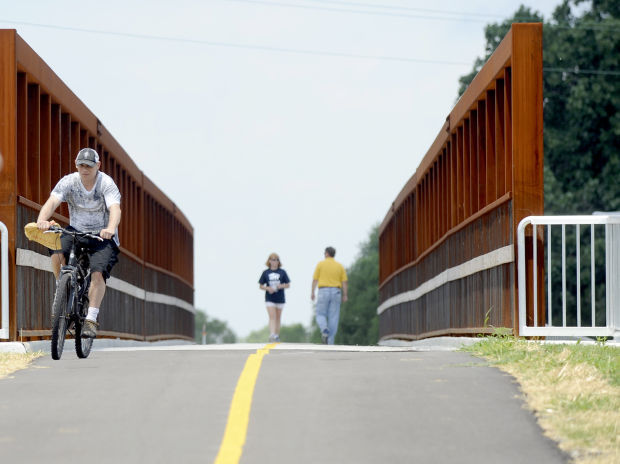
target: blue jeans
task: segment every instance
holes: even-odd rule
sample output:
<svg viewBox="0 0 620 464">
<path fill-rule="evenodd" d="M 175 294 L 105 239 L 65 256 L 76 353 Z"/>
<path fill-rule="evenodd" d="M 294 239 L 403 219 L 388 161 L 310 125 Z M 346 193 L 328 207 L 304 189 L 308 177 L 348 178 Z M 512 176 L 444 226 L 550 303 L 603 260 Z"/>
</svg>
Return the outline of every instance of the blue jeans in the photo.
<svg viewBox="0 0 620 464">
<path fill-rule="evenodd" d="M 322 334 L 327 333 L 328 335 L 328 344 L 334 344 L 334 339 L 338 328 L 341 299 L 341 289 L 334 287 L 325 287 L 319 288 L 316 307 L 316 322 Z"/>
</svg>

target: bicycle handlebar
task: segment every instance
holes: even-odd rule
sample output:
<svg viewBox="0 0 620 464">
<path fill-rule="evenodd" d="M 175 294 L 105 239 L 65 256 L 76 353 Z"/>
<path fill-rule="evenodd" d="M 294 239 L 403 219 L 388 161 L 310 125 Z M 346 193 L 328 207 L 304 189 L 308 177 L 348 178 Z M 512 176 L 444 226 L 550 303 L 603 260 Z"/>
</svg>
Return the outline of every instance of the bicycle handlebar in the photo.
<svg viewBox="0 0 620 464">
<path fill-rule="evenodd" d="M 64 233 L 70 235 L 74 237 L 85 237 L 92 238 L 96 239 L 100 241 L 104 241 L 104 239 L 98 235 L 97 235 L 93 232 L 94 233 L 88 232 L 81 232 L 74 230 L 69 230 L 64 228 L 57 225 L 52 225 L 49 230 L 43 233 Z M 97 234 L 100 233 L 100 231 L 96 233 Z"/>
</svg>

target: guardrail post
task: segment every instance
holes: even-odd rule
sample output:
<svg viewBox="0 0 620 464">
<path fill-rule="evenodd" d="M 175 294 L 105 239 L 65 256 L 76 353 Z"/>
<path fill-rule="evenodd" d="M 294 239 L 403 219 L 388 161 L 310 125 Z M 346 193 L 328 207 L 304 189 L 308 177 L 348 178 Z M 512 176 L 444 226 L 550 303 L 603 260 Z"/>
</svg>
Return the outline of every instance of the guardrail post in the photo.
<svg viewBox="0 0 620 464">
<path fill-rule="evenodd" d="M 606 227 L 606 237 L 607 267 L 606 271 L 607 293 L 607 308 L 609 324 L 613 331 L 613 336 L 615 340 L 620 340 L 620 224 L 608 224 Z"/>
<path fill-rule="evenodd" d="M 517 265 L 518 299 L 518 323 L 514 327 L 519 329 L 517 335 L 522 336 L 527 325 L 527 320 L 526 316 L 527 308 L 526 273 L 525 266 L 526 262 L 525 251 L 525 229 L 531 222 L 530 217 L 526 217 L 517 225 Z"/>
<path fill-rule="evenodd" d="M 605 225 L 606 264 L 606 314 L 608 325 L 612 330 L 614 339 L 620 341 L 620 224 L 613 223 Z M 602 212 L 598 211 L 593 213 L 594 216 L 604 215 L 616 217 L 620 217 L 620 212 Z"/>
<path fill-rule="evenodd" d="M 0 222 L 0 239 L 1 243 L 0 248 L 0 270 L 1 280 L 0 287 L 1 309 L 1 320 L 0 339 L 9 339 L 9 273 L 8 264 L 9 260 L 8 243 L 8 229 L 4 223 Z"/>
</svg>

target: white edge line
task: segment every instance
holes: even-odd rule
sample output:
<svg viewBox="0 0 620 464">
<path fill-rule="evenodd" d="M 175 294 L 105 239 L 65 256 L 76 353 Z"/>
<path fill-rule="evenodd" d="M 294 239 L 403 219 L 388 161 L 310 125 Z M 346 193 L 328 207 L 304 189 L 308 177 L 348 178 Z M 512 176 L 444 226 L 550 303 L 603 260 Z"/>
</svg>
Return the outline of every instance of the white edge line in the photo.
<svg viewBox="0 0 620 464">
<path fill-rule="evenodd" d="M 439 274 L 423 283 L 415 289 L 392 296 L 381 304 L 377 309 L 377 314 L 380 314 L 389 308 L 402 303 L 413 301 L 449 282 L 463 278 L 481 271 L 505 264 L 509 263 L 514 261 L 514 252 L 513 245 L 508 245 L 451 268 L 445 270 Z"/>
<path fill-rule="evenodd" d="M 163 294 L 146 291 L 143 289 L 118 278 L 110 277 L 107 281 L 108 287 L 131 296 L 148 302 L 157 303 L 175 306 L 195 314 L 195 308 L 187 302 L 176 297 Z M 16 264 L 19 266 L 30 267 L 52 273 L 51 258 L 31 250 L 18 248 L 16 255 Z"/>
</svg>

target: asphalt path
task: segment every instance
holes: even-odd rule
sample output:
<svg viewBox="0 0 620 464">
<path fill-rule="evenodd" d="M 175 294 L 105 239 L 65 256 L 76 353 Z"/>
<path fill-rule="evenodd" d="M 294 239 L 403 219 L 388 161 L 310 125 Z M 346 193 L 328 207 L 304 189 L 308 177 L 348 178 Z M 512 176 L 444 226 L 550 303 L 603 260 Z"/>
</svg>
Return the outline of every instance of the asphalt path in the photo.
<svg viewBox="0 0 620 464">
<path fill-rule="evenodd" d="M 568 461 L 553 442 L 544 437 L 532 413 L 525 408 L 517 384 L 506 374 L 465 353 L 450 351 L 415 351 L 407 348 L 367 347 L 334 347 L 279 344 L 264 356 L 255 385 L 246 440 L 240 463 L 489 463 L 559 463 Z M 32 366 L 0 381 L 0 461 L 10 463 L 65 463 L 69 462 L 114 463 L 214 463 L 222 440 L 235 387 L 249 355 L 262 345 L 192 346 L 95 350 L 87 360 L 78 360 L 68 346 L 59 362 L 47 356 L 37 359 Z"/>
</svg>

